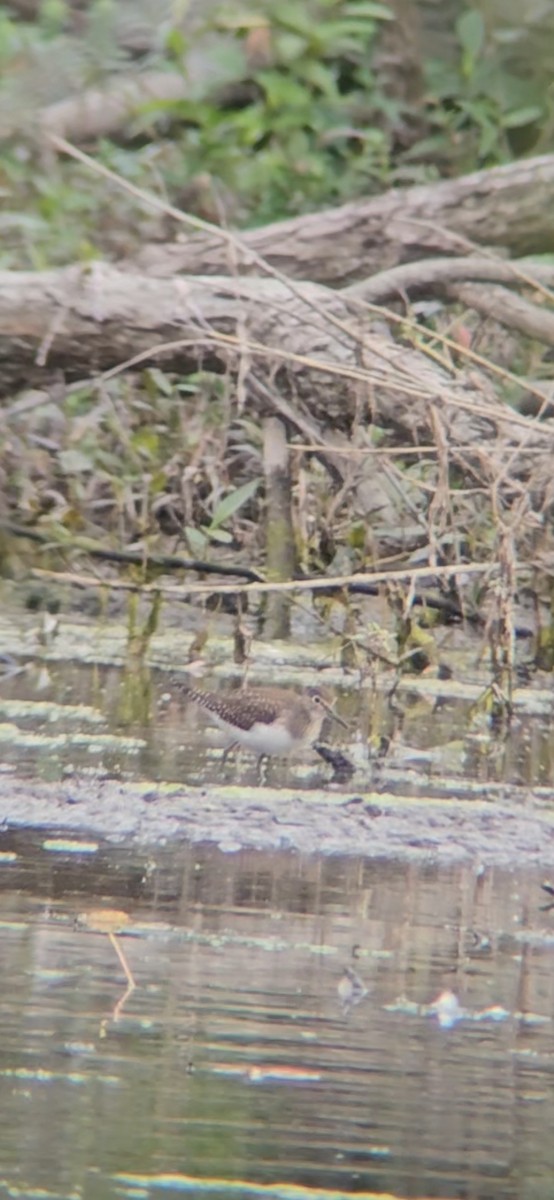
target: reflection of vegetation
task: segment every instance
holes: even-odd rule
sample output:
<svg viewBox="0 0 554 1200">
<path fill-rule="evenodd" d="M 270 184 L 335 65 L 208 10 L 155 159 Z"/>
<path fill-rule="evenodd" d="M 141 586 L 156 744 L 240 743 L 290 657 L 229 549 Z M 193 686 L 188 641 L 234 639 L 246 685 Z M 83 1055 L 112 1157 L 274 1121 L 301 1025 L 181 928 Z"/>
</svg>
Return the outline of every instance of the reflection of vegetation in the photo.
<svg viewBox="0 0 554 1200">
<path fill-rule="evenodd" d="M 124 910 L 100 909 L 89 910 L 78 915 L 77 920 L 78 925 L 86 928 L 92 932 L 106 934 L 123 970 L 127 985 L 126 990 L 121 996 L 115 1005 L 110 1019 L 116 1024 L 128 999 L 137 986 L 136 982 L 123 949 L 117 937 L 129 922 L 129 916 Z M 106 1017 L 100 1025 L 101 1036 L 105 1036 L 108 1022 Z"/>
</svg>

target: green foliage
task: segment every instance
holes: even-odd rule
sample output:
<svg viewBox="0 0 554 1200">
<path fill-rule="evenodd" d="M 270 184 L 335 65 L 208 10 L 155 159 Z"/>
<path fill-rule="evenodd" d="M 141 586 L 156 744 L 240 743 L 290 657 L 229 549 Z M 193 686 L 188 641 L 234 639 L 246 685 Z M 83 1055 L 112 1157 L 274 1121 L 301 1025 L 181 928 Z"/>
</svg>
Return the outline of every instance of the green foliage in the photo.
<svg viewBox="0 0 554 1200">
<path fill-rule="evenodd" d="M 250 500 L 254 497 L 260 485 L 261 479 L 257 478 L 249 481 L 228 493 L 223 499 L 218 502 L 214 510 L 209 524 L 200 528 L 188 526 L 185 530 L 185 535 L 193 553 L 201 554 L 205 552 L 207 544 L 211 541 L 229 545 L 232 541 L 232 535 L 223 526 Z"/>
<path fill-rule="evenodd" d="M 134 378 L 116 378 L 98 390 L 93 384 L 70 388 L 62 402 L 33 404 L 12 417 L 0 435 L 0 463 L 6 500 L 20 522 L 43 527 L 56 545 L 78 534 L 83 548 L 86 540 L 123 545 L 142 539 L 154 550 L 168 536 L 170 552 L 180 547 L 198 557 L 235 547 L 240 530 L 257 524 L 259 511 L 256 495 L 261 485 L 261 450 L 246 443 L 242 424 L 229 428 L 229 404 L 221 380 L 203 371 L 182 381 L 173 381 L 158 367 L 150 367 Z"/>
<path fill-rule="evenodd" d="M 146 68 L 182 69 L 187 77 L 187 100 L 146 103 L 125 126 L 118 141 L 102 140 L 93 148 L 96 156 L 123 177 L 207 218 L 238 224 L 261 223 L 369 194 L 398 180 L 419 182 L 444 170 L 460 171 L 504 161 L 536 147 L 548 151 L 552 124 L 545 63 L 526 62 L 512 50 L 520 30 L 487 26 L 485 5 L 460 2 L 451 50 L 436 60 L 422 62 L 427 88 L 418 110 L 410 111 L 382 72 L 379 44 L 392 13 L 387 4 L 371 0 L 245 0 L 245 8 L 210 9 L 203 26 L 184 30 L 179 21 L 182 5 L 166 6 L 142 62 Z M 23 136 L 4 143 L 0 164 L 0 266 L 39 267 L 133 251 L 141 241 L 173 234 L 173 228 L 73 162 L 40 158 Z M 36 128 L 36 112 L 43 104 L 137 68 L 131 52 L 117 40 L 121 22 L 140 20 L 142 0 L 92 0 L 79 22 L 67 0 L 43 0 L 35 22 L 20 22 L 0 6 L 0 129 Z M 187 75 L 189 54 L 209 55 L 209 72 Z M 216 89 L 226 86 L 223 101 Z"/>
<path fill-rule="evenodd" d="M 390 163 L 390 124 L 395 112 L 387 113 L 370 63 L 380 27 L 390 15 L 386 5 L 365 0 L 308 0 L 304 4 L 269 5 L 269 11 L 233 16 L 231 32 L 227 16 L 211 31 L 219 39 L 210 50 L 210 74 L 217 86 L 247 80 L 251 98 L 247 104 L 240 97 L 224 106 L 210 98 L 214 88 L 201 90 L 192 81 L 189 100 L 145 103 L 129 127 L 136 144 L 122 146 L 103 141 L 96 148 L 97 157 L 125 177 L 149 189 L 163 178 L 170 199 L 179 197 L 199 175 L 208 180 L 208 191 L 232 197 L 242 217 L 256 223 L 349 198 L 387 181 Z M 47 171 L 35 171 L 33 162 L 17 147 L 8 150 L 0 174 L 7 173 L 7 187 L 23 201 L 14 207 L 33 212 L 41 224 L 31 242 L 33 266 L 91 257 L 101 230 L 113 225 L 123 201 L 73 163 L 57 162 Z M 68 63 L 68 75 L 81 71 L 81 86 L 96 85 L 126 63 L 114 40 L 114 0 L 95 0 L 87 16 L 86 38 L 80 46 L 81 62 Z M 21 50 L 21 38 L 34 40 L 29 53 L 39 53 L 63 27 L 68 15 L 62 0 L 46 0 L 32 33 L 8 19 L 0 27 L 0 62 Z M 167 64 L 179 65 L 189 46 L 179 27 L 165 30 L 164 52 Z M 259 66 L 249 62 L 248 33 L 257 24 L 268 33 L 268 59 Z M 4 265 L 14 265 L 7 247 Z M 65 34 L 58 45 L 71 43 Z"/>
<path fill-rule="evenodd" d="M 237 196 L 250 219 L 260 222 L 345 199 L 386 180 L 390 161 L 389 139 L 382 123 L 380 128 L 374 117 L 380 106 L 370 60 L 380 24 L 391 16 L 386 5 L 362 0 L 313 0 L 304 4 L 269 5 L 268 14 L 257 17 L 266 40 L 268 62 L 252 71 L 253 94 L 250 104 L 224 110 L 211 104 L 186 102 L 168 106 L 168 111 L 186 124 L 183 145 L 189 175 L 207 170 Z M 245 28 L 236 33 L 246 36 L 254 18 L 245 19 Z"/>
<path fill-rule="evenodd" d="M 531 150 L 536 140 L 538 127 L 547 115 L 545 89 L 540 76 L 533 73 L 516 75 L 506 64 L 501 46 L 487 30 L 482 13 L 477 8 L 467 8 L 456 21 L 456 34 L 459 50 L 457 63 L 434 60 L 426 63 L 426 73 L 431 95 L 428 114 L 436 132 L 426 140 L 425 147 L 427 154 L 452 160 L 460 171 L 498 164 L 510 160 L 516 151 Z M 416 155 L 421 155 L 421 144 L 413 149 Z"/>
<path fill-rule="evenodd" d="M 19 52 L 22 42 L 22 32 L 21 28 L 10 16 L 5 9 L 0 8 L 0 67 L 6 66 L 15 55 Z"/>
<path fill-rule="evenodd" d="M 69 16 L 69 11 L 68 4 L 63 0 L 42 0 L 39 12 L 39 22 L 46 36 L 55 36 L 61 32 L 66 24 Z"/>
</svg>

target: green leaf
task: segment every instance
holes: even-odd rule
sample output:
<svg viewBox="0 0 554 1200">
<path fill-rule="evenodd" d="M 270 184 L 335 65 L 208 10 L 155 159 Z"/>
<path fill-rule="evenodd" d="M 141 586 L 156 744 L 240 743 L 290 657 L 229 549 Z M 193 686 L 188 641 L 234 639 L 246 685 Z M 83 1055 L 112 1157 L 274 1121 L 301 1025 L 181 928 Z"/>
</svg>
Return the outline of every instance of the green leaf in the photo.
<svg viewBox="0 0 554 1200">
<path fill-rule="evenodd" d="M 306 38 L 290 31 L 277 30 L 274 41 L 277 59 L 281 63 L 286 65 L 293 63 L 304 55 L 306 48 Z"/>
<path fill-rule="evenodd" d="M 309 59 L 299 66 L 298 71 L 304 81 L 312 87 L 317 89 L 327 97 L 334 99 L 338 97 L 338 93 L 335 78 L 331 69 L 320 62 Z"/>
<path fill-rule="evenodd" d="M 39 20 L 47 36 L 53 36 L 62 32 L 64 24 L 68 18 L 68 7 L 64 0 L 42 0 L 39 13 Z"/>
<path fill-rule="evenodd" d="M 312 104 L 312 98 L 307 88 L 287 74 L 283 74 L 278 71 L 260 71 L 257 77 L 259 84 L 263 88 L 267 103 L 271 108 L 279 110 L 301 108 Z"/>
<path fill-rule="evenodd" d="M 513 110 L 505 115 L 502 120 L 502 124 L 504 128 L 517 128 L 531 124 L 541 119 L 542 115 L 541 107 L 529 105 L 529 106 Z"/>
<path fill-rule="evenodd" d="M 156 367 L 149 367 L 144 375 L 150 379 L 160 393 L 166 396 L 172 396 L 173 392 L 173 386 L 171 382 L 163 371 Z"/>
<path fill-rule="evenodd" d="M 65 410 L 69 418 L 76 417 L 88 412 L 92 406 L 97 401 L 92 387 L 84 385 L 83 387 L 73 389 L 66 394 L 64 405 Z"/>
<path fill-rule="evenodd" d="M 208 531 L 210 541 L 227 545 L 233 542 L 233 538 L 232 536 L 227 530 L 210 528 Z"/>
<path fill-rule="evenodd" d="M 489 120 L 482 119 L 479 124 L 479 140 L 478 144 L 480 157 L 484 158 L 498 149 L 499 132 L 497 124 Z"/>
<path fill-rule="evenodd" d="M 254 496 L 262 480 L 258 479 L 249 481 L 234 491 L 228 494 L 217 506 L 214 512 L 210 526 L 210 532 L 221 525 L 241 507 L 246 502 Z"/>
<path fill-rule="evenodd" d="M 145 426 L 137 430 L 132 436 L 130 440 L 132 446 L 134 450 L 148 459 L 152 460 L 156 458 L 159 452 L 159 436 L 157 432 L 150 427 Z"/>
<path fill-rule="evenodd" d="M 372 0 L 352 0 L 352 2 L 344 5 L 341 9 L 341 14 L 348 16 L 366 17 L 371 19 L 382 20 L 393 20 L 394 16 L 389 7 L 383 4 L 370 2 Z"/>
<path fill-rule="evenodd" d="M 86 455 L 77 449 L 68 449 L 60 452 L 58 456 L 58 461 L 62 471 L 66 474 L 76 474 L 93 470 L 93 464 L 89 456 Z"/>
<path fill-rule="evenodd" d="M 456 24 L 456 33 L 464 54 L 464 58 L 470 63 L 474 63 L 483 49 L 485 34 L 485 27 L 483 18 L 481 13 L 475 9 L 470 9 L 461 15 Z"/>
<path fill-rule="evenodd" d="M 292 4 L 281 3 L 276 9 L 273 18 L 277 27 L 286 28 L 293 32 L 301 34 L 310 39 L 313 34 L 314 28 L 313 23 L 308 12 L 296 3 Z"/>
<path fill-rule="evenodd" d="M 165 492 L 167 485 L 167 476 L 165 470 L 158 470 L 157 472 L 153 473 L 150 479 L 148 491 L 151 498 L 159 495 Z"/>
<path fill-rule="evenodd" d="M 200 530 L 194 527 L 186 526 L 183 532 L 191 554 L 199 556 L 205 552 L 207 544 L 207 538 Z"/>
<path fill-rule="evenodd" d="M 166 50 L 169 56 L 179 60 L 183 57 L 187 49 L 187 41 L 181 29 L 174 27 L 168 31 L 165 42 Z"/>
</svg>

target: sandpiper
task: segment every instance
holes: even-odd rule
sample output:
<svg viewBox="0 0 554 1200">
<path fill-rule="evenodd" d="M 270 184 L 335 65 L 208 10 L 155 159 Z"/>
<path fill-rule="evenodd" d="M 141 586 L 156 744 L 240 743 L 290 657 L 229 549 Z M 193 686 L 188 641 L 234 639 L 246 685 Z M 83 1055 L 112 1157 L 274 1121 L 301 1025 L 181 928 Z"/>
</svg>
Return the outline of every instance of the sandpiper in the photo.
<svg viewBox="0 0 554 1200">
<path fill-rule="evenodd" d="M 328 715 L 347 729 L 346 723 L 333 710 L 323 691 L 312 686 L 299 693 L 291 689 L 267 688 L 253 688 L 227 693 L 198 690 L 185 684 L 182 689 L 185 696 L 210 713 L 214 722 L 231 737 L 226 753 L 240 745 L 263 757 L 269 755 L 286 755 L 303 746 L 312 744 L 318 740 L 325 719 Z"/>
</svg>

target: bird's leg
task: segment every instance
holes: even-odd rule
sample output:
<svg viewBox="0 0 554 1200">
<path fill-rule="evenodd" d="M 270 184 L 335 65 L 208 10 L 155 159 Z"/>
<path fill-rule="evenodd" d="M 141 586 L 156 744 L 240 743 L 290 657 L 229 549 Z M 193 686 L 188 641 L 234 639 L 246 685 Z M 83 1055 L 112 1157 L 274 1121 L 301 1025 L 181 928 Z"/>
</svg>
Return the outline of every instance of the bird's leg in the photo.
<svg viewBox="0 0 554 1200">
<path fill-rule="evenodd" d="M 260 754 L 257 759 L 257 774 L 259 786 L 265 786 L 267 783 L 267 773 L 269 762 L 269 756 L 266 754 Z"/>
<path fill-rule="evenodd" d="M 223 752 L 222 756 L 221 765 L 223 766 L 225 765 L 230 754 L 235 752 L 240 749 L 240 743 L 235 740 L 228 745 Z"/>
</svg>

